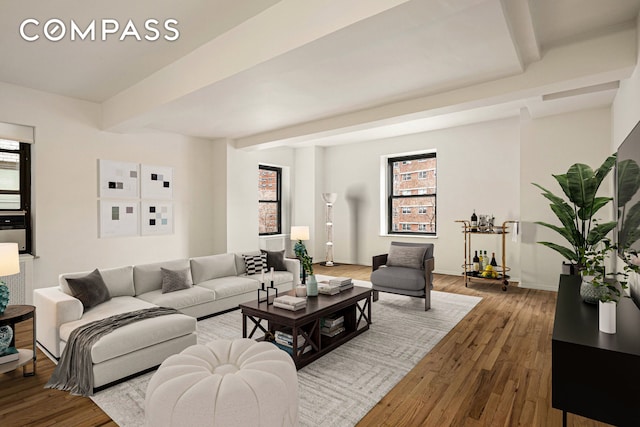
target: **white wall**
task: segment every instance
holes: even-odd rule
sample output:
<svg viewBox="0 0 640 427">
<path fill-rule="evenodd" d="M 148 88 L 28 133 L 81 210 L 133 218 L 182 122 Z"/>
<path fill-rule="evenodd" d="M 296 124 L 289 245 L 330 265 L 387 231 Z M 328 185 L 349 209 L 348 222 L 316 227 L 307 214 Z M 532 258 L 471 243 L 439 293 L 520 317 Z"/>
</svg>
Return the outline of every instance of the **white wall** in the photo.
<svg viewBox="0 0 640 427">
<path fill-rule="evenodd" d="M 556 290 L 564 258 L 558 253 L 537 243 L 539 241 L 551 241 L 565 246 L 569 244 L 555 232 L 544 227 L 534 224 L 535 220 L 561 225 L 549 207 L 549 203 L 531 183 L 539 184 L 561 197 L 562 191 L 552 174 L 564 174 L 573 163 L 585 163 L 596 169 L 613 152 L 610 147 L 611 129 L 610 108 L 600 108 L 530 120 L 525 118 L 522 122 L 520 172 L 521 218 L 522 222 L 521 265 L 522 285 L 528 287 Z M 612 196 L 612 182 L 606 179 L 601 186 L 599 195 Z M 611 220 L 611 212 L 604 209 L 600 212 L 603 220 Z"/>
<path fill-rule="evenodd" d="M 295 162 L 293 150 L 288 148 L 281 148 L 269 150 L 251 151 L 236 149 L 229 143 L 227 147 L 227 207 L 227 252 L 240 252 L 257 250 L 260 246 L 258 232 L 258 167 L 260 163 L 283 167 L 283 179 L 290 182 L 284 182 L 285 192 L 294 192 L 291 185 L 290 171 Z M 288 234 L 290 225 L 290 213 L 286 211 L 283 220 L 283 233 Z"/>
<path fill-rule="evenodd" d="M 118 134 L 101 131 L 98 127 L 100 116 L 100 105 L 0 83 L 0 121 L 35 126 L 36 141 L 32 149 L 35 225 L 35 248 L 37 257 L 34 262 L 34 288 L 56 285 L 59 273 L 148 262 L 213 253 L 214 246 L 211 213 L 215 206 L 216 193 L 212 183 L 212 145 L 210 141 L 166 133 Z M 174 193 L 175 231 L 173 235 L 98 239 L 97 164 L 98 159 L 125 161 L 174 167 Z"/>
<path fill-rule="evenodd" d="M 371 265 L 371 256 L 387 252 L 391 240 L 430 242 L 435 244 L 436 272 L 459 275 L 464 257 L 464 242 L 460 224 L 454 223 L 455 219 L 469 219 L 474 208 L 477 213 L 493 214 L 498 224 L 507 219 L 518 219 L 520 203 L 519 166 L 519 122 L 516 118 L 356 144 L 326 147 L 324 151 L 324 191 L 339 193 L 334 208 L 335 262 Z M 437 198 L 437 238 L 380 236 L 380 156 L 436 148 L 438 189 Z M 478 236 L 473 248 L 500 253 L 500 239 L 495 236 Z M 519 276 L 519 248 L 508 240 L 507 265 L 514 266 L 514 280 Z M 324 245 L 324 235 L 322 230 L 317 235 L 316 251 Z M 316 193 L 315 199 L 322 203 L 320 193 Z"/>
</svg>

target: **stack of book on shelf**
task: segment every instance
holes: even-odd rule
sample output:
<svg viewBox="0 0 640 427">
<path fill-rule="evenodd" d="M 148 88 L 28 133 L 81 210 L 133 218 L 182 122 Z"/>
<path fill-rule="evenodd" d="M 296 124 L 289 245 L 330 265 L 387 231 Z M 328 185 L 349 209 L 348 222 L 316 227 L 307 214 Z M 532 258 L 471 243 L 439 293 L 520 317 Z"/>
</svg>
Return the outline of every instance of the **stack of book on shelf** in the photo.
<svg viewBox="0 0 640 427">
<path fill-rule="evenodd" d="M 9 347 L 4 350 L 5 351 L 0 352 L 0 364 L 7 363 L 15 361 L 19 359 L 19 354 L 18 350 L 14 347 Z"/>
<path fill-rule="evenodd" d="M 343 277 L 336 277 L 329 280 L 329 284 L 334 285 L 336 285 L 340 287 L 340 291 L 344 291 L 345 290 L 353 287 L 353 283 L 351 278 Z"/>
<path fill-rule="evenodd" d="M 288 295 L 285 295 L 274 298 L 273 306 L 289 310 L 295 311 L 306 308 L 306 298 L 304 298 Z"/>
<path fill-rule="evenodd" d="M 288 352 L 289 354 L 293 354 L 293 335 L 288 332 L 280 330 L 276 330 L 274 336 L 275 339 L 274 344 L 283 350 Z M 305 345 L 305 340 L 303 336 L 299 334 L 297 338 L 297 349 L 304 347 L 302 354 L 309 352 L 313 347 L 309 344 Z"/>
<path fill-rule="evenodd" d="M 344 322 L 344 315 L 334 317 L 327 317 L 321 319 L 321 334 L 329 337 L 333 337 L 345 331 Z"/>
</svg>

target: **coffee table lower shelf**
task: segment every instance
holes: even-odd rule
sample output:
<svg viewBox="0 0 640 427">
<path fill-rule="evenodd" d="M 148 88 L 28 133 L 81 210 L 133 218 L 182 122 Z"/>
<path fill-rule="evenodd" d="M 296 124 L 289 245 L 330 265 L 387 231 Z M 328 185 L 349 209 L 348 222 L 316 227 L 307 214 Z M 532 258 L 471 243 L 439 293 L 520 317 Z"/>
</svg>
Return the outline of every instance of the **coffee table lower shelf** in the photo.
<svg viewBox="0 0 640 427">
<path fill-rule="evenodd" d="M 369 329 L 371 322 L 371 309 L 372 293 L 370 288 L 354 286 L 353 288 L 332 296 L 322 295 L 307 298 L 307 308 L 296 311 L 290 311 L 255 301 L 240 305 L 243 318 L 243 338 L 253 338 L 259 331 L 264 335 L 257 337 L 259 340 L 272 339 L 276 331 L 280 330 L 293 334 L 293 348 L 300 348 L 290 353 L 298 370 L 303 367 Z M 321 319 L 334 315 L 344 316 L 345 331 L 333 337 L 325 336 L 320 333 Z M 298 346 L 298 335 L 305 339 L 304 346 Z M 303 349 L 311 344 L 311 350 L 303 354 Z M 251 323 L 253 326 L 251 331 L 247 330 Z"/>
</svg>

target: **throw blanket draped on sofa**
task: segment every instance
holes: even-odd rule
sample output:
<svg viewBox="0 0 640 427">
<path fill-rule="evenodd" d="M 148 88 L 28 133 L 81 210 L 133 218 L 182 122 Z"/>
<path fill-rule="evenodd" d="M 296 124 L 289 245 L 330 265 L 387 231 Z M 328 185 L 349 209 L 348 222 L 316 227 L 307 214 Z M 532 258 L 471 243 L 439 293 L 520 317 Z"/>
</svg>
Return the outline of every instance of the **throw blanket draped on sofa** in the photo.
<svg viewBox="0 0 640 427">
<path fill-rule="evenodd" d="M 179 313 L 176 309 L 163 307 L 155 307 L 121 314 L 95 321 L 79 327 L 72 331 L 67 344 L 53 374 L 44 388 L 49 388 L 68 391 L 72 394 L 86 397 L 93 395 L 94 382 L 92 366 L 91 351 L 93 345 L 102 337 L 120 327 L 145 319 L 171 314 Z"/>
</svg>

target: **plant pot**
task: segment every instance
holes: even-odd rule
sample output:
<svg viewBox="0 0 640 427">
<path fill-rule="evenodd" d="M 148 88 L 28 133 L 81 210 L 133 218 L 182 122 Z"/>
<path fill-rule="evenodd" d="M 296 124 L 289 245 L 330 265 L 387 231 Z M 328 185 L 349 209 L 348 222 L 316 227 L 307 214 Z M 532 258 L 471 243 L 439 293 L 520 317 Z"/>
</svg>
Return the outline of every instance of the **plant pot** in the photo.
<svg viewBox="0 0 640 427">
<path fill-rule="evenodd" d="M 606 287 L 603 286 L 599 287 L 594 286 L 592 282 L 595 276 L 582 276 L 582 282 L 580 288 L 580 294 L 584 302 L 591 304 L 596 304 L 599 302 L 606 292 Z"/>
<path fill-rule="evenodd" d="M 569 275 L 580 275 L 580 269 L 578 264 L 572 263 L 567 263 L 563 261 L 562 266 L 562 274 Z"/>
<path fill-rule="evenodd" d="M 317 296 L 318 294 L 318 288 L 317 281 L 315 275 L 309 275 L 307 278 L 306 284 L 307 290 L 307 296 Z"/>
<path fill-rule="evenodd" d="M 297 285 L 295 289 L 295 293 L 297 297 L 306 297 L 307 295 L 307 289 L 305 285 Z"/>
<path fill-rule="evenodd" d="M 617 303 L 614 301 L 609 301 L 605 302 L 599 301 L 599 331 L 609 334 L 616 334 L 616 319 Z"/>
</svg>

